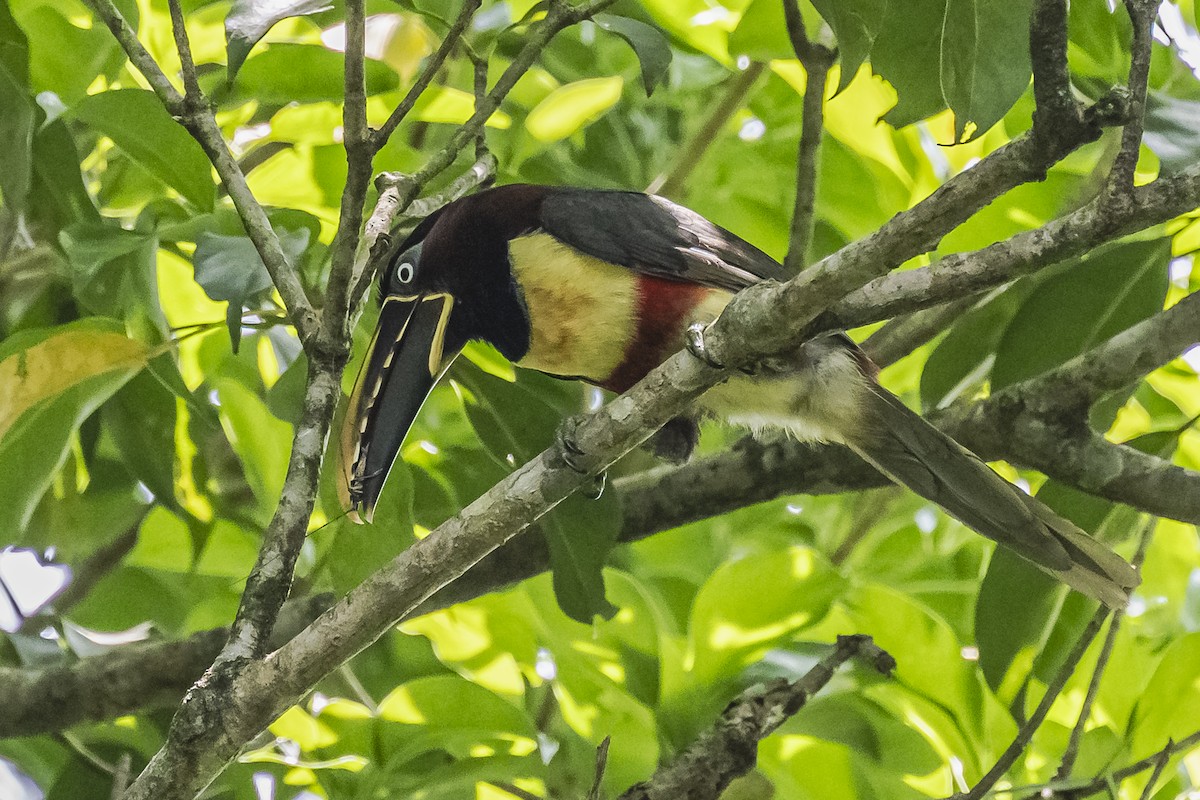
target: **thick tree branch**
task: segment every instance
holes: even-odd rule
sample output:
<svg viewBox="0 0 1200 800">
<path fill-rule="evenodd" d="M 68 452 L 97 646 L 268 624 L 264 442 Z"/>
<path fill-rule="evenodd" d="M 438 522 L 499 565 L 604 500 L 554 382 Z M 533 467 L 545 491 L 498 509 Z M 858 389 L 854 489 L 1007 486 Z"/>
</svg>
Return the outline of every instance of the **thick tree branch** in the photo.
<svg viewBox="0 0 1200 800">
<path fill-rule="evenodd" d="M 105 720 L 150 709 L 173 706 L 218 654 L 229 633 L 227 627 L 197 633 L 183 640 L 139 643 L 116 648 L 107 653 L 78 660 L 66 665 L 33 670 L 0 668 L 0 705 L 5 711 L 0 717 L 0 739 L 59 731 L 83 722 Z M 278 646 L 295 635 L 333 602 L 330 595 L 316 595 L 289 602 L 281 613 L 272 644 Z"/>
<path fill-rule="evenodd" d="M 845 327 L 863 325 L 990 289 L 1088 251 L 1109 240 L 1162 223 L 1200 207 L 1200 166 L 1194 166 L 1177 174 L 1128 191 L 1128 202 L 1112 209 L 1102 197 L 1039 228 L 1024 232 L 976 251 L 950 255 L 926 267 L 894 273 L 872 281 L 834 306 L 831 314 Z"/>
<path fill-rule="evenodd" d="M 622 794 L 620 800 L 716 800 L 733 779 L 746 773 L 756 765 L 758 743 L 803 708 L 809 699 L 826 685 L 841 665 L 853 658 L 860 658 L 887 676 L 895 667 L 894 658 L 874 644 L 868 635 L 839 636 L 832 652 L 795 683 L 781 679 L 753 687 L 732 700 L 711 728 L 704 732 L 669 765 L 661 768 L 647 781 L 637 784 Z"/>
<path fill-rule="evenodd" d="M 827 76 L 836 56 L 836 51 L 808 39 L 798 0 L 783 0 L 786 24 L 793 50 L 806 71 L 806 81 L 802 107 L 802 127 L 798 146 L 795 189 L 796 193 L 790 231 L 788 251 L 783 265 L 789 275 L 796 275 L 807 264 L 815 222 L 814 206 L 819 175 L 818 160 L 823 132 L 823 105 Z"/>
</svg>

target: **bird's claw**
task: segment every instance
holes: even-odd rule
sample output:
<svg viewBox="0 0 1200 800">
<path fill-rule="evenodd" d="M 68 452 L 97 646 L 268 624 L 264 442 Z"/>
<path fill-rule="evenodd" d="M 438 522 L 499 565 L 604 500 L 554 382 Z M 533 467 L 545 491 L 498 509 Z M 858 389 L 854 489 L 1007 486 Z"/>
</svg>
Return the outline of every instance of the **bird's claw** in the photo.
<svg viewBox="0 0 1200 800">
<path fill-rule="evenodd" d="M 580 418 L 573 416 L 564 419 L 557 432 L 557 439 L 560 457 L 565 465 L 572 470 L 580 474 L 592 477 L 593 481 L 591 485 L 585 485 L 581 490 L 585 496 L 591 499 L 598 499 L 602 494 L 605 486 L 607 471 L 603 470 L 596 474 L 582 462 L 587 456 L 586 452 L 579 447 L 575 439 L 575 433 Z"/>
<path fill-rule="evenodd" d="M 706 347 L 704 336 L 708 326 L 701 322 L 695 322 L 688 326 L 685 336 L 685 347 L 692 355 L 711 367 L 720 370 L 726 369 L 727 365 L 716 359 Z M 755 363 L 737 367 L 740 372 L 750 376 L 758 375 L 760 371 L 760 364 Z"/>
<path fill-rule="evenodd" d="M 692 355 L 714 369 L 724 369 L 725 365 L 714 358 L 708 350 L 706 346 L 704 337 L 707 325 L 701 322 L 694 322 L 687 327 L 685 336 L 686 348 Z"/>
</svg>

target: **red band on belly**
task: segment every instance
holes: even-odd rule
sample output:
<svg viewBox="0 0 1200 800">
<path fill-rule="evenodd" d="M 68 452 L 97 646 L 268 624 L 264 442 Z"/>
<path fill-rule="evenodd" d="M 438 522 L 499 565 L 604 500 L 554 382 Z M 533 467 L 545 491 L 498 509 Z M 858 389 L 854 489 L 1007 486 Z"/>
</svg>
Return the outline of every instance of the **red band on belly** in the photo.
<svg viewBox="0 0 1200 800">
<path fill-rule="evenodd" d="M 683 346 L 683 334 L 690 313 L 706 296 L 710 290 L 702 285 L 668 280 L 646 275 L 638 275 L 638 302 L 635 333 L 626 348 L 623 360 L 600 385 L 604 388 L 620 393 L 632 386 L 650 371 Z"/>
</svg>

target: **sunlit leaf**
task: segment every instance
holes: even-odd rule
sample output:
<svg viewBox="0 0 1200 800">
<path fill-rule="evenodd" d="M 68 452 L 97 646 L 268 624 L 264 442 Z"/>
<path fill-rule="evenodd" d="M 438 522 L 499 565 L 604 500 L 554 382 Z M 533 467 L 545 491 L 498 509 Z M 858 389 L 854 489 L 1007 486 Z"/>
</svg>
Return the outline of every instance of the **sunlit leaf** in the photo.
<svg viewBox="0 0 1200 800">
<path fill-rule="evenodd" d="M 613 107 L 620 99 L 624 81 L 618 76 L 579 80 L 558 88 L 529 113 L 525 122 L 526 128 L 535 139 L 544 142 L 554 142 L 570 136 Z"/>
<path fill-rule="evenodd" d="M 20 530 L 66 456 L 72 433 L 83 420 L 145 365 L 148 353 L 145 345 L 121 334 L 118 327 L 106 321 L 85 320 L 55 330 L 27 332 L 0 343 L 0 524 L 11 530 Z"/>
<path fill-rule="evenodd" d="M 1031 75 L 1028 34 L 1033 4 L 1032 0 L 949 0 L 942 30 L 940 75 L 943 97 L 955 116 L 955 140 L 960 141 L 980 135 L 998 122 L 1028 86 Z M 966 137 L 968 125 L 974 125 L 974 133 Z"/>
<path fill-rule="evenodd" d="M 105 135 L 148 172 L 174 189 L 201 210 L 211 210 L 214 204 L 215 190 L 210 163 L 198 144 L 168 113 L 153 92 L 137 89 L 115 89 L 91 95 L 85 98 L 72 109 L 72 114 L 97 132 Z"/>
</svg>

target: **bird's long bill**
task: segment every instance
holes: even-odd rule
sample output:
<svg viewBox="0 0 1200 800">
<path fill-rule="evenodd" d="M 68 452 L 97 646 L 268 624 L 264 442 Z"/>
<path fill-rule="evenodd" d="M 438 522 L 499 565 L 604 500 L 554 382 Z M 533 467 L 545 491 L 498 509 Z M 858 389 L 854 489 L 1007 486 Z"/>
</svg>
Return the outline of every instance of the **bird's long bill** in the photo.
<svg viewBox="0 0 1200 800">
<path fill-rule="evenodd" d="M 446 352 L 446 332 L 455 300 L 449 293 L 432 293 L 418 296 L 391 296 L 386 298 L 380 312 L 379 322 L 364 365 L 360 371 L 343 423 L 340 445 L 341 462 L 338 477 L 339 498 L 354 522 L 371 521 L 377 500 L 406 435 L 428 394 L 457 352 Z"/>
</svg>

